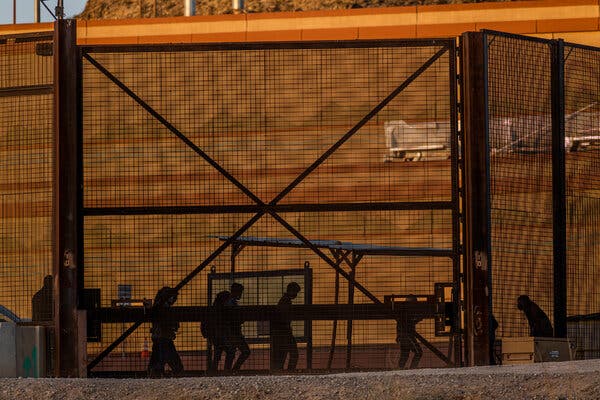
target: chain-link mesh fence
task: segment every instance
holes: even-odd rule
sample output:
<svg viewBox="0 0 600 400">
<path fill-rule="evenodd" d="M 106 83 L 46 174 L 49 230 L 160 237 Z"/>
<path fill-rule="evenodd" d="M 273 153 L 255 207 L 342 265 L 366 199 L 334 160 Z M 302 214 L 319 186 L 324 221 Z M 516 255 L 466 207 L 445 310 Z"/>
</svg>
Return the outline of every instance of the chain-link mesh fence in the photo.
<svg viewBox="0 0 600 400">
<path fill-rule="evenodd" d="M 600 139 L 598 95 L 598 49 L 568 44 L 564 45 L 564 98 L 559 99 L 564 107 L 564 121 L 552 117 L 553 106 L 552 75 L 553 62 L 555 71 L 560 71 L 559 61 L 552 58 L 553 46 L 558 46 L 559 42 L 527 38 L 511 35 L 487 33 L 488 64 L 490 217 L 491 230 L 492 290 L 493 314 L 499 324 L 497 335 L 502 337 L 527 336 L 534 333 L 524 314 L 517 309 L 517 296 L 527 295 L 541 308 L 553 324 L 557 286 L 554 281 L 555 266 L 555 230 L 561 227 L 560 217 L 553 208 L 553 197 L 559 193 L 553 183 L 553 158 L 552 141 L 553 129 L 564 122 L 565 180 L 566 192 L 566 261 L 567 293 L 566 303 L 568 335 L 576 358 L 598 357 L 599 338 L 597 333 L 598 307 L 598 292 L 594 283 L 598 274 L 595 253 L 598 246 L 596 232 L 598 180 L 595 175 Z"/>
<path fill-rule="evenodd" d="M 53 94 L 52 33 L 0 37 L 0 139 L 0 150 L 2 154 L 0 164 L 0 305 L 5 312 L 0 314 L 0 319 L 16 319 L 39 323 L 52 321 L 52 223 L 53 201 L 52 197 L 53 167 Z"/>
<path fill-rule="evenodd" d="M 599 241 L 597 231 L 600 214 L 600 179 L 597 173 L 600 163 L 600 109 L 598 89 L 600 85 L 600 76 L 598 70 L 600 63 L 600 49 L 570 45 L 565 45 L 565 135 L 566 161 L 567 255 L 567 266 L 568 270 L 567 295 L 568 326 L 569 336 L 574 342 L 576 358 L 600 358 L 600 337 L 598 331 L 598 321 L 600 310 L 600 290 L 596 284 L 600 275 Z"/>
<path fill-rule="evenodd" d="M 517 309 L 517 299 L 522 295 L 528 295 L 552 320 L 553 312 L 553 240 L 552 173 L 551 62 L 551 49 L 547 41 L 532 40 L 489 34 L 488 39 L 489 162 L 492 280 L 493 315 L 499 323 L 497 336 L 529 336 L 529 327 L 523 313 Z"/>
<path fill-rule="evenodd" d="M 446 365 L 450 337 L 435 335 L 435 283 L 453 283 L 455 268 L 453 211 L 457 206 L 453 175 L 456 163 L 453 111 L 454 46 L 452 40 L 347 44 L 330 44 L 109 48 L 85 47 L 83 65 L 85 287 L 99 289 L 102 308 L 114 307 L 121 300 L 153 299 L 162 286 L 176 287 L 192 270 L 202 270 L 180 286 L 175 307 L 197 307 L 198 314 L 234 281 L 245 285 L 238 306 L 255 313 L 242 326 L 251 353 L 241 369 L 264 370 L 273 367 L 273 334 L 266 307 L 283 303 L 288 282 L 297 281 L 301 289 L 293 305 L 312 304 L 301 319 L 292 323 L 299 351 L 298 369 L 393 368 L 399 364 L 398 326 L 394 317 L 352 312 L 354 305 L 375 306 L 387 299 L 404 303 L 408 294 L 416 295 L 417 316 L 398 314 L 400 330 L 418 346 L 416 365 Z M 153 344 L 150 322 L 143 324 L 97 365 L 93 370 L 146 371 Z M 181 322 L 174 342 L 187 372 L 207 369 L 207 341 L 198 322 Z M 132 324 L 128 322 L 102 325 L 101 341 L 87 345 L 91 360 Z M 336 306 L 320 316 L 315 305 Z M 306 267 L 311 275 L 296 275 Z"/>
<path fill-rule="evenodd" d="M 144 374 L 159 354 L 169 359 L 171 337 L 185 371 L 205 371 L 220 342 L 210 327 L 211 317 L 229 330 L 220 336 L 249 354 L 242 370 L 278 370 L 281 354 L 293 359 L 298 348 L 298 370 L 365 369 L 447 365 L 458 360 L 449 324 L 455 324 L 452 288 L 457 289 L 460 238 L 458 230 L 458 160 L 454 41 L 390 41 L 384 42 L 110 47 L 83 47 L 83 102 L 84 250 L 85 286 L 81 299 L 90 312 L 88 354 L 96 372 L 115 371 Z M 490 215 L 493 314 L 498 323 L 497 337 L 529 336 L 527 321 L 517 306 L 517 297 L 528 294 L 553 322 L 555 301 L 552 139 L 552 41 L 487 33 Z M 51 324 L 52 296 L 52 58 L 50 34 L 0 38 L 0 106 L 2 151 L 1 284 L 0 302 L 4 317 Z M 596 267 L 596 166 L 599 140 L 597 49 L 567 44 L 564 48 L 568 331 L 577 358 L 598 357 Z M 156 294 L 163 286 L 176 288 L 177 302 L 161 314 L 152 312 L 152 305 L 166 300 Z M 245 287 L 239 299 L 228 297 L 225 311 L 209 305 L 235 281 Z M 121 336 L 123 340 L 107 355 L 102 351 Z M 230 331 L 236 319 L 245 341 Z M 287 288 L 294 281 L 301 287 L 295 298 Z M 131 334 L 121 335 L 137 322 Z"/>
<path fill-rule="evenodd" d="M 54 367 L 53 318 L 53 269 L 52 264 L 53 234 L 53 100 L 52 32 L 42 32 L 23 35 L 0 36 L 0 269 L 0 322 L 4 322 L 3 333 L 5 344 L 10 345 L 10 331 L 20 338 L 35 337 L 41 348 L 33 350 L 22 345 L 19 351 L 29 360 L 29 364 L 15 365 L 21 376 L 45 376 Z M 34 325 L 35 328 L 21 328 L 21 325 Z M 9 364 L 10 354 L 3 354 Z M 26 349 L 35 352 L 27 356 Z"/>
</svg>

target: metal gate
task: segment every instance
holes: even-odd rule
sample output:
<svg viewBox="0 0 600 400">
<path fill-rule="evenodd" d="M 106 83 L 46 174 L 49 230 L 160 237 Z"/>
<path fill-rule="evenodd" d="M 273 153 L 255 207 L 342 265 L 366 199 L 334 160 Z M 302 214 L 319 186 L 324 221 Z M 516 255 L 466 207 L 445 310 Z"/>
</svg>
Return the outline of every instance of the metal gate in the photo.
<svg viewBox="0 0 600 400">
<path fill-rule="evenodd" d="M 485 204 L 471 214 L 476 216 L 468 222 L 476 233 L 465 238 L 465 243 L 474 242 L 466 257 L 472 264 L 481 263 L 473 269 L 479 280 L 474 286 L 472 310 L 472 319 L 480 318 L 481 331 L 474 334 L 475 347 L 483 350 L 490 344 L 493 350 L 495 339 L 533 335 L 522 312 L 517 307 L 517 299 L 525 294 L 546 313 L 554 331 L 551 336 L 570 339 L 577 359 L 597 356 L 598 338 L 594 330 L 598 320 L 598 290 L 592 283 L 598 279 L 597 256 L 599 242 L 592 226 L 597 226 L 598 179 L 591 172 L 598 163 L 599 127 L 600 113 L 598 92 L 600 49 L 580 45 L 491 31 L 463 35 L 471 56 L 471 98 L 467 118 L 467 171 L 477 178 L 465 183 L 479 197 L 465 204 Z M 500 353 L 490 353 L 490 361 L 500 361 Z"/>
<path fill-rule="evenodd" d="M 55 332 L 55 375 L 78 376 L 82 370 L 75 338 L 83 330 L 78 308 L 87 309 L 88 368 L 92 375 L 121 374 L 145 375 L 153 345 L 149 327 L 162 321 L 178 327 L 174 344 L 188 374 L 204 373 L 211 352 L 200 327 L 215 310 L 209 306 L 219 292 L 235 281 L 246 286 L 237 309 L 250 354 L 243 371 L 268 371 L 274 351 L 270 324 L 281 312 L 280 302 L 289 283 L 297 282 L 301 290 L 291 306 L 292 327 L 299 351 L 298 370 L 326 371 L 491 363 L 497 338 L 528 335 L 526 321 L 516 306 L 516 297 L 526 293 L 546 311 L 554 327 L 554 336 L 571 338 L 576 358 L 598 357 L 597 223 L 599 118 L 597 48 L 489 31 L 463 34 L 458 55 L 453 40 L 432 40 L 148 46 L 76 46 L 74 21 L 58 21 L 52 41 L 49 34 L 0 38 L 6 79 L 1 88 L 5 147 L 5 189 L 2 208 L 4 296 L 0 300 L 7 318 L 37 320 Z M 160 312 L 153 301 L 159 288 L 174 287 L 179 295 L 175 306 Z M 50 296 L 54 301 L 51 321 L 39 318 L 42 303 Z M 54 148 L 50 144 L 50 115 L 54 116 Z"/>
<path fill-rule="evenodd" d="M 15 328 L 13 324 L 24 324 L 30 326 L 16 328 L 23 332 L 27 330 L 47 333 L 47 343 L 22 352 L 22 358 L 33 362 L 34 368 L 17 367 L 25 364 L 20 360 L 16 362 L 16 353 L 3 352 L 3 374 L 13 373 L 25 377 L 42 377 L 54 369 L 55 348 L 53 341 L 53 278 L 52 257 L 53 237 L 52 222 L 54 203 L 52 194 L 53 138 L 52 123 L 53 119 L 54 79 L 52 67 L 52 53 L 53 39 L 52 32 L 36 32 L 25 34 L 0 36 L 0 214 L 0 327 L 3 344 L 11 342 L 5 332 L 12 332 L 14 344 Z M 15 370 L 5 368 L 12 362 Z"/>
<path fill-rule="evenodd" d="M 246 338 L 256 337 L 261 321 L 269 321 L 289 280 L 267 271 L 296 270 L 306 265 L 312 270 L 311 304 L 294 303 L 294 322 L 310 324 L 310 342 L 299 342 L 299 370 L 376 369 L 398 368 L 397 335 L 405 324 L 415 324 L 414 340 L 422 350 L 411 366 L 461 365 L 460 306 L 459 152 L 457 126 L 456 61 L 454 40 L 376 41 L 146 46 L 81 46 L 83 214 L 84 297 L 88 307 L 88 369 L 91 374 L 125 373 L 145 374 L 151 342 L 152 299 L 163 286 L 175 287 L 179 298 L 167 317 L 180 324 L 175 344 L 188 374 L 206 370 L 207 344 L 198 324 L 206 318 L 209 273 L 230 273 L 231 281 L 259 275 L 263 281 L 247 280 L 240 303 Z M 269 370 L 269 340 L 250 342 L 251 355 L 242 368 L 249 371 Z"/>
</svg>

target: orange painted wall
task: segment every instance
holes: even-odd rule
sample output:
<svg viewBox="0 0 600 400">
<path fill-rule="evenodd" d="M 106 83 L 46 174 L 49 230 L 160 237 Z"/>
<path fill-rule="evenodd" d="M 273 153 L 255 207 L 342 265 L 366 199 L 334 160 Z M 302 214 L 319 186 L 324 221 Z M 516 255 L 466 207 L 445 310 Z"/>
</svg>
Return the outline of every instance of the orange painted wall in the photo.
<svg viewBox="0 0 600 400">
<path fill-rule="evenodd" d="M 600 0 L 545 0 L 513 2 L 426 6 L 416 6 L 325 11 L 182 17 L 143 19 L 78 21 L 79 44 L 186 43 L 262 41 L 340 40 L 444 37 L 455 36 L 467 31 L 490 29 L 549 38 L 563 38 L 568 41 L 600 46 Z M 52 29 L 50 23 L 37 24 L 0 25 L 0 35 Z"/>
</svg>

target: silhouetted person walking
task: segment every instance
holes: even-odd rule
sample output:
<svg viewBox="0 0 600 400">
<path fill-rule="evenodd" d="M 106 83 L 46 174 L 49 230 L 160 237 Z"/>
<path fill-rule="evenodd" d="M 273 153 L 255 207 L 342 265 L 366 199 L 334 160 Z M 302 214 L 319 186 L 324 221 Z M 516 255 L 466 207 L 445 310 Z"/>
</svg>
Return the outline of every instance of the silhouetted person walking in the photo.
<svg viewBox="0 0 600 400">
<path fill-rule="evenodd" d="M 149 377 L 160 377 L 164 376 L 166 363 L 170 366 L 173 375 L 178 376 L 183 370 L 183 365 L 175 347 L 174 342 L 179 325 L 178 322 L 171 320 L 167 310 L 177 301 L 177 291 L 169 287 L 163 287 L 158 292 L 154 300 L 153 311 L 151 334 L 152 340 L 152 353 L 149 361 L 148 370 Z"/>
<path fill-rule="evenodd" d="M 286 358 L 289 356 L 287 369 L 290 371 L 295 371 L 298 360 L 298 350 L 296 341 L 293 335 L 291 324 L 292 320 L 291 313 L 292 300 L 296 298 L 301 289 L 298 283 L 292 282 L 287 285 L 286 291 L 282 296 L 278 303 L 278 312 L 274 319 L 270 323 L 271 351 L 271 368 L 274 370 L 283 370 Z"/>
<path fill-rule="evenodd" d="M 398 368 L 405 369 L 407 368 L 407 363 L 411 352 L 413 353 L 413 357 L 409 367 L 412 369 L 417 367 L 423 353 L 422 349 L 416 338 L 416 324 L 423 319 L 416 315 L 409 309 L 404 320 L 397 320 L 397 336 L 396 340 L 400 347 L 400 356 L 398 362 Z M 406 297 L 406 303 L 417 303 L 417 298 L 413 294 Z"/>
<path fill-rule="evenodd" d="M 228 328 L 227 337 L 227 348 L 225 362 L 225 370 L 239 370 L 250 354 L 250 349 L 242 333 L 242 328 L 243 320 L 238 309 L 238 302 L 243 294 L 244 286 L 238 283 L 232 283 L 230 290 L 230 296 L 225 307 L 226 311 Z M 233 365 L 237 350 L 241 351 L 235 363 Z"/>
<path fill-rule="evenodd" d="M 229 291 L 221 291 L 216 295 L 211 308 L 209 310 L 207 319 L 202 325 L 202 334 L 208 340 L 213 352 L 212 356 L 209 360 L 208 371 L 213 372 L 217 371 L 223 352 L 228 353 L 235 352 L 235 349 L 231 349 L 228 345 L 229 340 L 228 335 L 228 331 L 229 327 L 226 320 L 226 312 L 225 307 L 231 296 Z"/>
<path fill-rule="evenodd" d="M 522 295 L 518 297 L 517 304 L 517 308 L 522 311 L 523 311 L 528 321 L 530 329 L 530 336 L 537 337 L 553 337 L 553 328 L 550 320 L 544 311 L 526 295 Z"/>
</svg>

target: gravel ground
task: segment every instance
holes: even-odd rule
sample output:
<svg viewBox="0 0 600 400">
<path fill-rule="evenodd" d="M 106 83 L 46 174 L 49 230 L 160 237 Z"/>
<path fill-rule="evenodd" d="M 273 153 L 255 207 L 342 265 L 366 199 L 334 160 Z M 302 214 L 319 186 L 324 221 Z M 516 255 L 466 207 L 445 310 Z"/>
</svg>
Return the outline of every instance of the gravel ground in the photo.
<svg viewBox="0 0 600 400">
<path fill-rule="evenodd" d="M 168 400 L 183 399 L 284 399 L 288 400 L 309 399 L 371 399 L 375 400 L 398 399 L 416 400 L 439 399 L 600 399 L 600 359 L 557 363 L 549 363 L 515 366 L 462 368 L 456 369 L 422 369 L 418 370 L 320 375 L 208 377 L 154 380 L 132 379 L 0 379 L 0 399 L 120 399 Z"/>
</svg>

